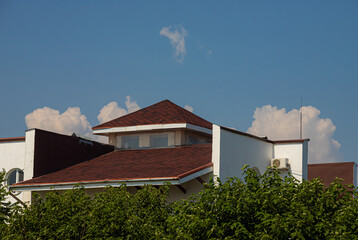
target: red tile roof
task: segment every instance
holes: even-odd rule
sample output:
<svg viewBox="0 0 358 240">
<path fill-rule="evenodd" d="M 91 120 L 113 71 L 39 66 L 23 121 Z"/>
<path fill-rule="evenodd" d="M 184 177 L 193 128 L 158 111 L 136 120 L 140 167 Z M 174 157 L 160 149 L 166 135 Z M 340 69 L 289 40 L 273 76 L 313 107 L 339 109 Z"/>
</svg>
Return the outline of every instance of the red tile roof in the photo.
<svg viewBox="0 0 358 240">
<path fill-rule="evenodd" d="M 198 144 L 178 147 L 138 150 L 118 150 L 88 161 L 80 163 L 56 172 L 48 174 L 32 179 L 15 184 L 13 184 L 19 186 L 30 185 L 47 184 L 66 183 L 89 182 L 95 182 L 115 180 L 143 179 L 164 178 L 181 178 L 206 168 L 212 166 L 211 160 L 212 148 L 212 144 Z"/>
<path fill-rule="evenodd" d="M 212 124 L 206 120 L 198 116 L 175 104 L 168 100 L 165 100 L 160 102 L 127 115 L 120 117 L 97 126 L 93 127 L 94 130 L 97 129 L 118 127 L 122 127 L 144 125 L 160 124 L 183 123 L 187 123 L 210 129 L 212 129 Z"/>
</svg>

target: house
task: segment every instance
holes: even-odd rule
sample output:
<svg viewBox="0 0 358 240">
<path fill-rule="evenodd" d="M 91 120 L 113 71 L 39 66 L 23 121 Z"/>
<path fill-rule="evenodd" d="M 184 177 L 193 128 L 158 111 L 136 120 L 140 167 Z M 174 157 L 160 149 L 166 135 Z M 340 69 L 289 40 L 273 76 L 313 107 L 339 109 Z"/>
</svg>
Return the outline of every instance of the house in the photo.
<svg viewBox="0 0 358 240">
<path fill-rule="evenodd" d="M 273 162 L 282 168 L 282 174 L 290 172 L 300 181 L 307 178 L 308 139 L 274 141 L 214 124 L 182 108 L 168 100 L 164 100 L 148 107 L 99 125 L 93 128 L 93 134 L 107 136 L 109 145 L 98 145 L 99 143 L 78 138 L 74 143 L 68 143 L 65 147 L 59 139 L 76 138 L 48 132 L 36 129 L 28 130 L 25 137 L 24 164 L 16 168 L 23 171 L 23 181 L 17 182 L 11 185 L 11 190 L 23 193 L 23 201 L 31 201 L 31 193 L 35 192 L 43 194 L 54 189 L 61 190 L 71 189 L 78 184 L 82 184 L 90 195 L 103 190 L 105 186 L 118 186 L 125 183 L 129 191 L 134 192 L 143 185 L 150 184 L 157 186 L 162 185 L 167 182 L 171 183 L 169 194 L 169 201 L 181 199 L 199 191 L 204 183 L 214 176 L 224 179 L 233 176 L 242 177 L 242 165 L 247 164 L 254 168 L 258 173 L 263 173 Z M 84 151 L 81 157 L 77 157 L 77 151 Z M 90 150 L 97 144 L 97 151 Z M 76 149 L 71 148 L 72 144 L 77 145 Z M 53 137 L 52 142 L 46 139 Z M 47 143 L 42 146 L 40 142 Z M 91 151 L 97 153 L 91 155 Z"/>
</svg>

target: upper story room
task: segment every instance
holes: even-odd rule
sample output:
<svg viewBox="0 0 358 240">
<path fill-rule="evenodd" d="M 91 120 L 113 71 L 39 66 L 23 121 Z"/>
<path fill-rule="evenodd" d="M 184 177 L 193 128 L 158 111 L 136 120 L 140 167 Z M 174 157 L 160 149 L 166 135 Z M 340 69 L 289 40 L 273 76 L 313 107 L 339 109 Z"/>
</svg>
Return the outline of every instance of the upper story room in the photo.
<svg viewBox="0 0 358 240">
<path fill-rule="evenodd" d="M 107 136 L 109 144 L 113 145 L 118 149 L 136 149 L 165 148 L 177 146 L 200 144 L 212 142 L 212 123 L 180 107 L 168 100 L 165 100 L 132 113 L 99 125 L 93 128 L 93 134 Z"/>
</svg>

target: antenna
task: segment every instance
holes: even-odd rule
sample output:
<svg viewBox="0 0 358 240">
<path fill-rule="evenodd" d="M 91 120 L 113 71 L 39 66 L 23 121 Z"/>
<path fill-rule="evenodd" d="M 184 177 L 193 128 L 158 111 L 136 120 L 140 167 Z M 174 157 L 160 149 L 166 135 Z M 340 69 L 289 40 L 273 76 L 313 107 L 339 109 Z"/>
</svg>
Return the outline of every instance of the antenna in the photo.
<svg viewBox="0 0 358 240">
<path fill-rule="evenodd" d="M 300 139 L 302 139 L 302 97 L 301 95 L 301 100 L 300 115 Z"/>
</svg>

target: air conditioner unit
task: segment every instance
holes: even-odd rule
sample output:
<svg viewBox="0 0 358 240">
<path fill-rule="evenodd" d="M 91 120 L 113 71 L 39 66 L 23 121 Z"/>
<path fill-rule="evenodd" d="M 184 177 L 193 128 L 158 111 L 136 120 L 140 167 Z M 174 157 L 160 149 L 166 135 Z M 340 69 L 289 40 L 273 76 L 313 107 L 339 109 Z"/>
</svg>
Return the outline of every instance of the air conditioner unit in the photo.
<svg viewBox="0 0 358 240">
<path fill-rule="evenodd" d="M 289 162 L 287 158 L 275 158 L 271 160 L 271 166 L 277 168 L 277 169 L 286 170 L 289 168 Z"/>
</svg>

